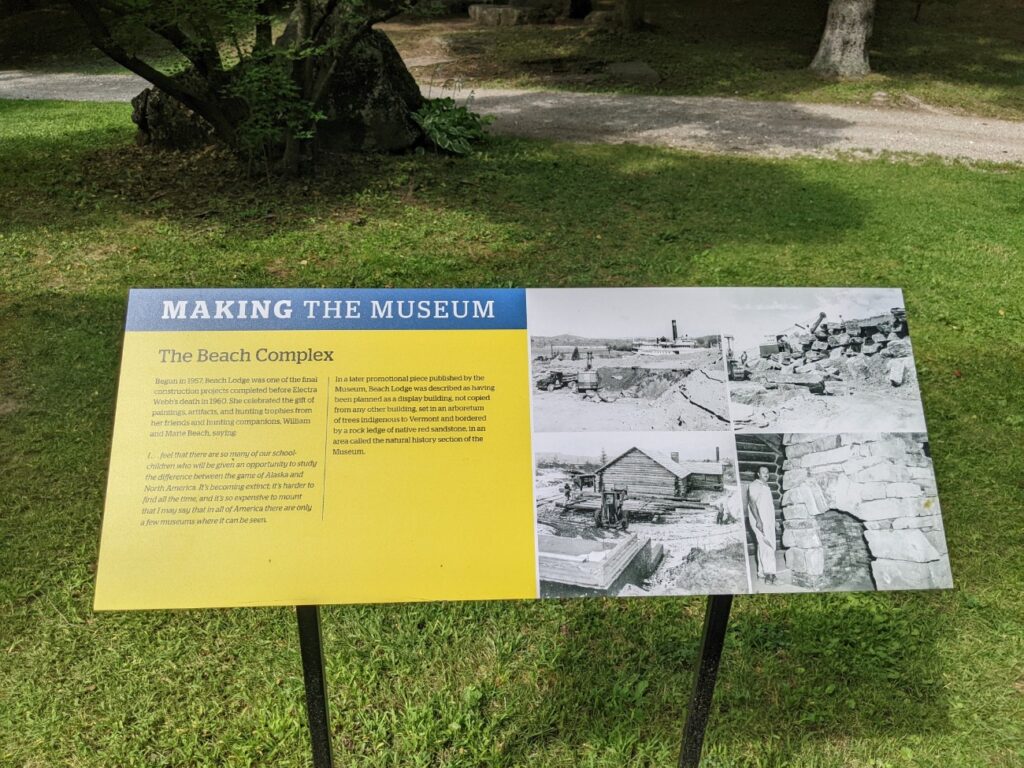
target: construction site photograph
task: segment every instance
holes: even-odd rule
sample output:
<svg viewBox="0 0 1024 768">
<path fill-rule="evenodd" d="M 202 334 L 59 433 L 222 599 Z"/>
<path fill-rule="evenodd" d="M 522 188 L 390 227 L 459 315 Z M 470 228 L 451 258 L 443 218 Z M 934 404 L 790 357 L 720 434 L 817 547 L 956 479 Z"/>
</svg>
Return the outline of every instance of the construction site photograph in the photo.
<svg viewBox="0 0 1024 768">
<path fill-rule="evenodd" d="M 924 431 L 925 425 L 902 292 L 897 289 L 825 289 L 772 289 L 769 302 L 763 289 L 734 289 L 724 292 L 726 317 L 723 338 L 728 374 L 731 418 L 738 432 Z"/>
<path fill-rule="evenodd" d="M 541 597 L 725 594 L 749 593 L 751 586 L 734 443 L 731 433 L 715 432 L 667 433 L 548 433 L 535 436 L 535 487 L 540 591 Z"/>
<path fill-rule="evenodd" d="M 663 290 L 659 289 L 577 289 L 569 291 L 549 290 L 530 292 L 529 313 L 534 429 L 539 432 L 620 431 L 709 431 L 730 429 L 726 371 L 721 336 L 708 321 L 707 294 L 693 294 L 694 301 L 685 301 L 686 289 Z"/>
</svg>

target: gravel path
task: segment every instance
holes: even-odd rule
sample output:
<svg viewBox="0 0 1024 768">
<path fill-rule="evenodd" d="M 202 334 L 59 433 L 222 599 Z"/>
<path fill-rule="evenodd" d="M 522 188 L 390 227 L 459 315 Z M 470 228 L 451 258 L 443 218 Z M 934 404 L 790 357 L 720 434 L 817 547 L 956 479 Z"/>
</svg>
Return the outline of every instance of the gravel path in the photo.
<svg viewBox="0 0 1024 768">
<path fill-rule="evenodd" d="M 73 73 L 34 72 L 19 70 L 0 70 L 0 99 L 47 99 L 77 101 L 128 101 L 150 84 L 133 74 L 115 75 L 88 75 Z"/>
<path fill-rule="evenodd" d="M 494 134 L 584 142 L 631 143 L 682 148 L 713 152 L 782 157 L 799 155 L 830 156 L 845 153 L 912 153 L 984 161 L 1024 163 L 1024 122 L 955 115 L 923 109 L 914 110 L 874 107 L 752 101 L 723 98 L 651 96 L 477 89 L 474 109 L 498 117 L 492 128 Z M 0 71 L 0 99 L 55 99 L 89 101 L 127 101 L 147 84 L 132 75 L 94 75 Z"/>
</svg>

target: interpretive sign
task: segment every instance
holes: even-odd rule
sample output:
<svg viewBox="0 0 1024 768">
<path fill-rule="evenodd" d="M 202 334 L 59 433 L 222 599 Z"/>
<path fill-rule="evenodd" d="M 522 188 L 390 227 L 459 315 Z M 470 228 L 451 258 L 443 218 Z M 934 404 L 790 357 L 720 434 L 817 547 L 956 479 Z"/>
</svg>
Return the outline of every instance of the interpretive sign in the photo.
<svg viewBox="0 0 1024 768">
<path fill-rule="evenodd" d="M 949 587 L 951 576 L 902 293 L 895 289 L 646 289 L 145 289 L 130 293 L 95 601 L 97 610 L 523 598 L 584 595 L 658 595 Z"/>
</svg>

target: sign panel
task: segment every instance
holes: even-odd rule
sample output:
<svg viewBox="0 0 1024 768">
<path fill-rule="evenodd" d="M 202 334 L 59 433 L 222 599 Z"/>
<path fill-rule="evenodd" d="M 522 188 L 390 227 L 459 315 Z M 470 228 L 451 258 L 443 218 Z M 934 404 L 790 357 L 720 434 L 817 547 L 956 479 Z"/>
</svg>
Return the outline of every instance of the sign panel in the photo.
<svg viewBox="0 0 1024 768">
<path fill-rule="evenodd" d="M 130 293 L 95 601 L 97 610 L 608 595 L 655 595 L 949 587 L 951 577 L 902 294 L 896 289 L 650 289 L 428 290 L 185 289 L 135 290 Z"/>
</svg>

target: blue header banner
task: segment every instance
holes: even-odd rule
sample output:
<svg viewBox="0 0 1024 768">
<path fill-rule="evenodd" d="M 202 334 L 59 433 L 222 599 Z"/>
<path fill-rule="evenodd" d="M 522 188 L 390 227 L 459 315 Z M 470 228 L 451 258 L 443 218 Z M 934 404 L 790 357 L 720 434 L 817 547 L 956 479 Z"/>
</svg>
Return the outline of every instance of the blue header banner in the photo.
<svg viewBox="0 0 1024 768">
<path fill-rule="evenodd" d="M 293 330 L 490 330 L 526 328 L 525 289 L 131 289 L 126 326 L 126 331 Z"/>
</svg>

